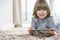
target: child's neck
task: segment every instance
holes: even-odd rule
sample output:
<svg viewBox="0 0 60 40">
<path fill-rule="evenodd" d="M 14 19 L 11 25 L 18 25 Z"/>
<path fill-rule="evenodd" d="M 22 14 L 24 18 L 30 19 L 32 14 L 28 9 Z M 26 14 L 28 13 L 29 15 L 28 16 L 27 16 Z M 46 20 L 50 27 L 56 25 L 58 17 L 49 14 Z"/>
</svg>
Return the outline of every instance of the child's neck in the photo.
<svg viewBox="0 0 60 40">
<path fill-rule="evenodd" d="M 40 20 L 44 20 L 46 18 L 39 18 Z"/>
</svg>

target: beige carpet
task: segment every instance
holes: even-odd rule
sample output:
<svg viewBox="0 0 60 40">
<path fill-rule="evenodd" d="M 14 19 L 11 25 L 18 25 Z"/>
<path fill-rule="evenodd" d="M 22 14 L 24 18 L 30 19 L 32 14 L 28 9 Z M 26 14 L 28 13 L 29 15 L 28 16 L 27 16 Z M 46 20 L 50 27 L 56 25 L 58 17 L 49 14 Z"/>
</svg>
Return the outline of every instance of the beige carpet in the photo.
<svg viewBox="0 0 60 40">
<path fill-rule="evenodd" d="M 39 35 L 35 36 L 33 36 L 25 34 L 24 35 L 16 34 L 12 31 L 12 32 L 5 31 L 7 32 L 3 31 L 5 32 L 0 31 L 0 40 L 60 40 L 60 34 L 59 33 L 56 35 L 52 37 L 46 37 L 48 38 L 42 37 L 44 38 L 39 37 Z M 18 33 L 20 33 L 19 31 Z"/>
<path fill-rule="evenodd" d="M 0 31 L 0 40 L 60 40 L 60 33 L 57 33 L 55 36 L 51 37 L 45 37 L 47 38 L 43 37 L 42 37 L 39 35 L 32 36 L 30 35 L 29 34 L 27 30 L 29 28 L 24 27 L 21 27 L 17 28 L 13 29 L 15 30 L 9 31 Z"/>
</svg>

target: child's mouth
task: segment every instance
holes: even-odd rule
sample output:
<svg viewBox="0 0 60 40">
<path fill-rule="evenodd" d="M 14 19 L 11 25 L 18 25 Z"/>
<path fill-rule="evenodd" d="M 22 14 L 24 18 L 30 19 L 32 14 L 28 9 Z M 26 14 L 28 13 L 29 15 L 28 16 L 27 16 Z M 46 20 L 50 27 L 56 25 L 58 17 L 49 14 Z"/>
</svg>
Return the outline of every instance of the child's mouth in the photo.
<svg viewBox="0 0 60 40">
<path fill-rule="evenodd" d="M 44 16 L 44 14 L 39 15 L 42 16 Z"/>
</svg>

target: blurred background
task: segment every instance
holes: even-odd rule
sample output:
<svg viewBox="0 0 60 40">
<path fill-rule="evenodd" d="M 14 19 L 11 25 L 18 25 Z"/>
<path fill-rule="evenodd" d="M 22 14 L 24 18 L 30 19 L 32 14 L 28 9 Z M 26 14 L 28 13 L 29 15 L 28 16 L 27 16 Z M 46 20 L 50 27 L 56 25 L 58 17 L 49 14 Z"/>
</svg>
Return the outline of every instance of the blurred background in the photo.
<svg viewBox="0 0 60 40">
<path fill-rule="evenodd" d="M 31 21 L 33 10 L 34 5 L 36 1 L 37 0 L 0 0 L 0 30 L 4 31 L 7 30 L 12 30 L 16 27 L 29 27 L 31 25 Z M 60 21 L 60 0 L 46 0 L 51 10 L 51 16 L 53 16 L 55 24 L 60 22 L 59 19 Z"/>
</svg>

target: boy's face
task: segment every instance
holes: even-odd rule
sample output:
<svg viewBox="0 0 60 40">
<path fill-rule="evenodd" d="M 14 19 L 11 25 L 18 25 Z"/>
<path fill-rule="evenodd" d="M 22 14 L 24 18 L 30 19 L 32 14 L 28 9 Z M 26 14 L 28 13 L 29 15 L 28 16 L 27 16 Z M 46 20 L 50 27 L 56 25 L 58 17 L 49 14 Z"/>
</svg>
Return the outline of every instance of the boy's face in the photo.
<svg viewBox="0 0 60 40">
<path fill-rule="evenodd" d="M 38 10 L 37 12 L 37 16 L 42 19 L 44 19 L 47 15 L 47 11 L 45 10 Z"/>
</svg>

